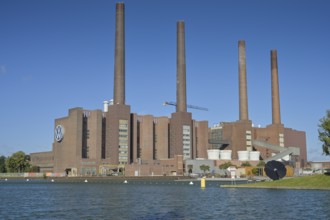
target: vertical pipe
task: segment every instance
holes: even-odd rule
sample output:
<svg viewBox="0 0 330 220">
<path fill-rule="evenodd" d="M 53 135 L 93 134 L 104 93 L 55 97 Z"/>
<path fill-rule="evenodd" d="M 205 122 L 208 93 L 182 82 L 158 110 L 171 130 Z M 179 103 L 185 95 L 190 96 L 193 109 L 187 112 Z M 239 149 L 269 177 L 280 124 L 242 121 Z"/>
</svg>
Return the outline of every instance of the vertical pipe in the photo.
<svg viewBox="0 0 330 220">
<path fill-rule="evenodd" d="M 281 124 L 280 110 L 280 106 L 279 87 L 278 73 L 277 54 L 277 50 L 271 50 L 271 76 L 272 100 L 272 124 Z"/>
<path fill-rule="evenodd" d="M 116 3 L 116 20 L 115 43 L 115 55 L 114 78 L 114 104 L 125 104 L 125 43 L 124 10 L 124 3 Z"/>
<path fill-rule="evenodd" d="M 184 21 L 178 21 L 177 24 L 177 102 L 176 111 L 179 112 L 186 112 L 187 110 L 186 97 L 186 71 L 185 50 L 185 28 Z"/>
<path fill-rule="evenodd" d="M 247 92 L 247 88 L 246 69 L 246 58 L 245 45 L 245 41 L 241 40 L 238 42 L 239 52 L 239 120 L 248 120 L 248 109 Z"/>
</svg>

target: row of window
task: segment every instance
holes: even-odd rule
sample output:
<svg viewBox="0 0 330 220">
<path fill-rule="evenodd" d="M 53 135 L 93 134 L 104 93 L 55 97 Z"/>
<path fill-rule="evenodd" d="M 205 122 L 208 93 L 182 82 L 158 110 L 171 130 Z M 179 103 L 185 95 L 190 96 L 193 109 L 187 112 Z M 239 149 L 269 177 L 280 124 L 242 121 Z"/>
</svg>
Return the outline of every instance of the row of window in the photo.
<svg viewBox="0 0 330 220">
<path fill-rule="evenodd" d="M 122 162 L 126 162 L 128 159 L 128 157 L 126 156 L 119 156 L 119 161 Z"/>
<path fill-rule="evenodd" d="M 252 134 L 251 136 L 252 132 L 249 130 L 247 130 L 246 133 L 246 145 L 248 148 L 248 150 L 251 150 L 252 144 L 252 140 L 251 142 L 252 138 Z"/>
<path fill-rule="evenodd" d="M 183 126 L 183 159 L 190 159 L 191 157 L 191 151 L 190 146 L 191 148 L 190 144 L 191 142 L 190 138 L 191 140 L 190 130 L 190 126 L 184 125 Z"/>
<path fill-rule="evenodd" d="M 279 134 L 279 145 L 282 147 L 284 147 L 284 134 Z"/>
<path fill-rule="evenodd" d="M 119 151 L 119 155 L 128 155 L 128 151 Z"/>
<path fill-rule="evenodd" d="M 119 144 L 120 142 L 119 149 L 119 163 L 122 164 L 127 164 L 128 160 L 128 120 L 119 120 Z"/>
<path fill-rule="evenodd" d="M 119 140 L 119 147 L 123 146 L 127 146 L 128 145 L 128 141 L 126 140 Z"/>
</svg>

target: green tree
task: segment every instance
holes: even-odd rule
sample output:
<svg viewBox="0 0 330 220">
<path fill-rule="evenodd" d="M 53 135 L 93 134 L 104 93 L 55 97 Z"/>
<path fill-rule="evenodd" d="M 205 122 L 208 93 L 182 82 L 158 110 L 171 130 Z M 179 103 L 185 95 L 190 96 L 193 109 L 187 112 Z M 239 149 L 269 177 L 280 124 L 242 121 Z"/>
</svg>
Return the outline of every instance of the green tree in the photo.
<svg viewBox="0 0 330 220">
<path fill-rule="evenodd" d="M 6 157 L 4 156 L 0 156 L 0 173 L 5 173 L 6 171 L 6 166 L 5 161 L 6 163 Z"/>
<path fill-rule="evenodd" d="M 226 163 L 219 165 L 219 169 L 226 169 L 230 167 L 231 165 L 232 167 L 232 163 L 230 162 L 226 162 Z"/>
<path fill-rule="evenodd" d="M 6 168 L 8 172 L 12 172 L 16 173 L 19 172 L 23 172 L 28 171 L 30 167 L 29 160 L 28 161 L 29 157 L 24 152 L 20 151 L 18 151 L 11 156 L 7 158 L 6 163 Z"/>
<path fill-rule="evenodd" d="M 250 167 L 252 165 L 248 162 L 243 162 L 241 165 L 241 167 Z"/>
<path fill-rule="evenodd" d="M 264 161 L 260 161 L 257 165 L 257 167 L 264 167 L 265 166 L 265 162 Z"/>
<path fill-rule="evenodd" d="M 259 174 L 259 168 L 253 168 L 252 170 L 252 174 L 256 175 Z"/>
<path fill-rule="evenodd" d="M 326 116 L 321 119 L 320 120 L 320 124 L 318 125 L 319 129 L 318 130 L 319 136 L 319 140 L 323 143 L 322 145 L 323 153 L 326 155 L 330 155 L 330 110 L 327 110 L 326 115 Z"/>
<path fill-rule="evenodd" d="M 210 170 L 210 166 L 206 165 L 205 166 L 204 164 L 200 166 L 200 168 L 204 173 L 205 175 L 205 172 Z"/>
</svg>

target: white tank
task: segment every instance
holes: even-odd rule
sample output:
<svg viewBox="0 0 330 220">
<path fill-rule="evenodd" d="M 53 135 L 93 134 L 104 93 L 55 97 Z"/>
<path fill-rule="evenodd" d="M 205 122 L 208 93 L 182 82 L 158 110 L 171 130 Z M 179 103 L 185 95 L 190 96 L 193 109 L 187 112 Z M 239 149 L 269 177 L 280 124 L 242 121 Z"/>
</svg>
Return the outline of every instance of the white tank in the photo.
<svg viewBox="0 0 330 220">
<path fill-rule="evenodd" d="M 209 149 L 211 150 L 207 150 L 208 155 L 208 159 L 211 160 L 219 160 L 220 158 L 219 159 L 220 154 L 220 150 L 216 149 Z"/>
<path fill-rule="evenodd" d="M 250 151 L 249 154 L 249 159 L 252 161 L 259 161 L 260 156 L 260 152 L 258 151 Z"/>
<path fill-rule="evenodd" d="M 223 160 L 231 160 L 232 158 L 232 150 L 220 150 L 220 159 Z"/>
<path fill-rule="evenodd" d="M 238 160 L 243 161 L 245 161 L 249 160 L 249 151 L 237 151 L 238 155 Z"/>
<path fill-rule="evenodd" d="M 103 101 L 104 112 L 108 112 L 108 110 L 109 102 L 107 101 Z"/>
<path fill-rule="evenodd" d="M 320 162 L 312 162 L 311 164 L 311 168 L 314 170 L 324 169 L 323 168 L 323 164 Z"/>
</svg>

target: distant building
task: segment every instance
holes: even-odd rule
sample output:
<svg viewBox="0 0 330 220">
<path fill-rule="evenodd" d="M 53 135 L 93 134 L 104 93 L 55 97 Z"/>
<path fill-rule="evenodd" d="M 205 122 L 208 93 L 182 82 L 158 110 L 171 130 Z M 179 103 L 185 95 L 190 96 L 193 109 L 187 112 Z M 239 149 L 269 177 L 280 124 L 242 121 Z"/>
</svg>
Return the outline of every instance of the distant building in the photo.
<svg viewBox="0 0 330 220">
<path fill-rule="evenodd" d="M 32 153 L 30 154 L 31 162 L 32 165 L 38 166 L 40 170 L 39 171 L 43 173 L 52 172 L 53 172 L 54 164 L 54 159 L 53 152 L 51 151 L 47 152 Z"/>
</svg>

